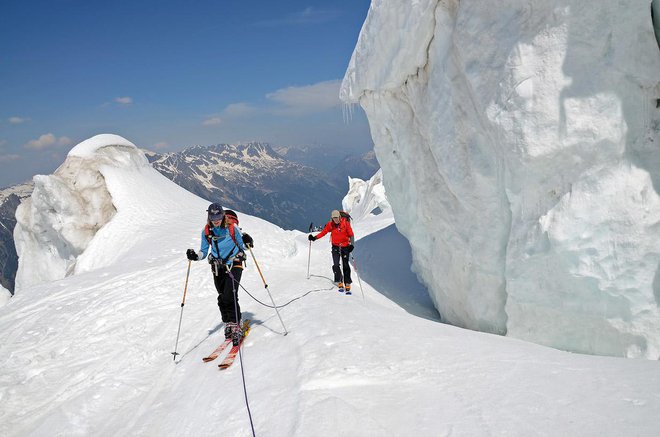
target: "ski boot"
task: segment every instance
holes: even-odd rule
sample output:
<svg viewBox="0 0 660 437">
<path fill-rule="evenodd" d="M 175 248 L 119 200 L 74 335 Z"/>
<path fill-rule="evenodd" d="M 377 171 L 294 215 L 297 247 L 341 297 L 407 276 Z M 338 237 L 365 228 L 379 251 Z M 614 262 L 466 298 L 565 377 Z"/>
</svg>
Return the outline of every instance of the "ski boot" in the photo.
<svg viewBox="0 0 660 437">
<path fill-rule="evenodd" d="M 226 339 L 232 338 L 232 335 L 234 331 L 237 324 L 232 322 L 227 322 L 225 328 L 224 334 Z"/>
<path fill-rule="evenodd" d="M 240 324 L 236 323 L 235 322 L 231 337 L 233 346 L 238 346 L 240 343 L 242 339 L 244 334 Z"/>
<path fill-rule="evenodd" d="M 347 284 L 349 283 L 345 284 L 345 294 L 348 295 L 352 295 L 351 288 L 351 284 Z"/>
<path fill-rule="evenodd" d="M 338 290 L 339 292 L 343 292 L 345 291 L 344 286 L 345 285 L 341 282 L 339 282 L 337 286 L 338 286 Z"/>
</svg>

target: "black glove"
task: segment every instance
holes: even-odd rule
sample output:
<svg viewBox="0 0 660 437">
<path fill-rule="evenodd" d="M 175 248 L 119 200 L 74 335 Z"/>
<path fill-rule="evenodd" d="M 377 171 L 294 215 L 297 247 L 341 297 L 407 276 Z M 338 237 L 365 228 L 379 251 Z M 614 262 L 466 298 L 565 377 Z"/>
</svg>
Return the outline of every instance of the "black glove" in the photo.
<svg viewBox="0 0 660 437">
<path fill-rule="evenodd" d="M 197 254 L 194 250 L 195 249 L 188 249 L 186 253 L 188 260 L 194 261 L 198 261 L 199 259 L 198 255 Z"/>
<path fill-rule="evenodd" d="M 354 249 L 354 245 L 350 244 L 347 247 L 348 253 L 351 253 Z"/>
<path fill-rule="evenodd" d="M 315 237 L 311 234 L 310 233 L 308 237 L 309 241 L 315 241 L 316 239 L 316 237 Z"/>
<path fill-rule="evenodd" d="M 241 236 L 246 247 L 251 248 L 255 247 L 254 246 L 252 237 L 248 234 L 246 233 Z"/>
</svg>

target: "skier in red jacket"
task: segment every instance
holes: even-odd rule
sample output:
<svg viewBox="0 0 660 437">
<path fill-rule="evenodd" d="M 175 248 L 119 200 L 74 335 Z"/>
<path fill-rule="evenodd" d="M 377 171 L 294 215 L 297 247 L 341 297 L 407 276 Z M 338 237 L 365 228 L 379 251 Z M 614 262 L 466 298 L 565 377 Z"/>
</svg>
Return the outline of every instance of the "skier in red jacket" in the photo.
<svg viewBox="0 0 660 437">
<path fill-rule="evenodd" d="M 350 295 L 351 283 L 351 271 L 349 263 L 349 254 L 354 250 L 354 234 L 352 228 L 348 219 L 341 216 L 339 210 L 333 210 L 331 214 L 331 220 L 325 226 L 322 231 L 315 236 L 311 234 L 307 237 L 311 241 L 324 237 L 329 231 L 331 235 L 334 281 L 338 286 L 340 292 L 346 291 Z M 342 261 L 343 275 L 339 263 L 340 257 Z"/>
</svg>

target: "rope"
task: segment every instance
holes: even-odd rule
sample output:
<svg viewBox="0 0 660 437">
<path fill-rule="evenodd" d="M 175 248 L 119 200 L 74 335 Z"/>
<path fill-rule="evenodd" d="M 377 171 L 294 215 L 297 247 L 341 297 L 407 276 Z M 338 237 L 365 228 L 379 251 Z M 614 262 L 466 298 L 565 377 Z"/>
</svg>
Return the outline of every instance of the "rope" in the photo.
<svg viewBox="0 0 660 437">
<path fill-rule="evenodd" d="M 242 353 L 242 346 L 239 350 L 239 358 L 241 370 L 242 383 L 244 392 L 244 397 L 247 410 L 251 427 L 253 437 L 256 437 L 252 416 L 249 404 L 245 377 L 243 360 Z M 236 281 L 230 269 L 227 266 L 227 272 L 232 281 L 232 287 L 234 296 L 235 318 L 237 323 L 239 322 L 237 300 L 237 295 L 236 284 L 237 282 L 240 286 L 240 282 Z M 241 338 L 241 343 L 243 340 Z M 240 330 L 240 324 L 239 327 Z"/>
<path fill-rule="evenodd" d="M 282 305 L 277 306 L 271 305 L 264 303 L 251 294 L 243 285 L 239 283 L 239 286 L 254 300 L 261 305 L 273 309 L 277 309 L 285 307 L 293 302 L 302 298 L 314 292 L 316 292 L 332 290 L 335 287 L 316 289 L 310 290 L 299 296 L 292 299 L 286 303 Z"/>
<path fill-rule="evenodd" d="M 253 254 L 252 249 L 250 245 L 247 245 L 248 248 L 255 264 L 262 279 L 266 292 L 267 292 L 274 307 L 277 315 L 284 329 L 284 336 L 288 335 L 288 331 L 280 315 L 277 307 L 273 298 L 268 288 L 268 284 L 267 284 L 256 259 Z"/>
</svg>

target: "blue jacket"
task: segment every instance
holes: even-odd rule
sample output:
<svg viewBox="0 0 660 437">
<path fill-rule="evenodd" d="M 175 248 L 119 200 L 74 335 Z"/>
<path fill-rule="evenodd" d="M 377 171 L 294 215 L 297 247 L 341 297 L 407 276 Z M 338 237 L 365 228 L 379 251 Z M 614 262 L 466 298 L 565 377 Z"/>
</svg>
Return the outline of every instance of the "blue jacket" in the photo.
<svg viewBox="0 0 660 437">
<path fill-rule="evenodd" d="M 234 225 L 235 237 L 236 243 L 232 238 L 229 232 L 229 228 L 215 227 L 209 227 L 210 233 L 218 238 L 211 242 L 211 256 L 221 261 L 227 259 L 226 264 L 231 267 L 235 256 L 241 251 L 245 251 L 246 249 L 238 226 Z M 200 259 L 206 258 L 209 250 L 209 243 L 207 240 L 204 229 L 201 231 L 201 251 L 203 255 Z"/>
</svg>

